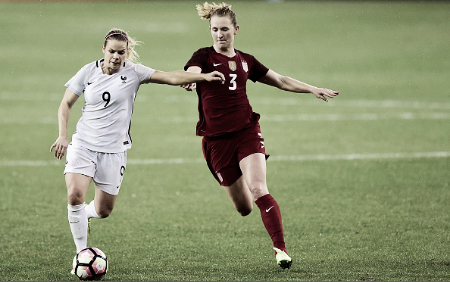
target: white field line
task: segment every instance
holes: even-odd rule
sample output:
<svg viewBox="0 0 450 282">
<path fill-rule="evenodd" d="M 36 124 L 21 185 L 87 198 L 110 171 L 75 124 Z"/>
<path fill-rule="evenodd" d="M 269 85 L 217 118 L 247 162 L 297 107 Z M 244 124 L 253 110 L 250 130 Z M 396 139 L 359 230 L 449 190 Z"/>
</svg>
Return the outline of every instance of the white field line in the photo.
<svg viewBox="0 0 450 282">
<path fill-rule="evenodd" d="M 450 157 L 450 152 L 441 151 L 439 152 L 429 152 L 407 153 L 389 153 L 367 154 L 357 154 L 335 155 L 309 155 L 287 156 L 271 156 L 268 161 L 271 162 L 279 162 L 294 161 L 298 162 L 307 161 L 322 161 L 345 160 L 370 160 L 393 159 L 406 159 L 429 158 L 445 158 Z M 204 163 L 204 160 L 200 158 L 171 158 L 167 159 L 128 159 L 128 165 L 151 165 L 174 164 L 183 164 Z M 48 166 L 64 166 L 65 161 L 34 161 L 30 160 L 14 161 L 2 160 L 4 161 L 0 161 L 0 166 L 7 167 L 15 167 L 22 166 L 35 167 L 39 166 L 43 167 Z"/>
<path fill-rule="evenodd" d="M 336 155 L 311 155 L 289 156 L 271 156 L 268 161 L 320 161 L 343 160 L 359 160 L 382 159 L 404 159 L 427 158 L 441 158 L 450 157 L 450 152 L 444 152 L 430 152 L 408 153 L 389 153 L 367 154 L 358 154 Z"/>
<path fill-rule="evenodd" d="M 287 115 L 267 115 L 267 117 L 262 117 L 261 120 L 274 121 L 272 122 L 285 121 L 364 121 L 387 120 L 433 120 L 450 119 L 450 113 L 420 113 L 402 112 L 404 113 L 386 114 L 369 113 L 361 114 L 309 114 Z"/>
</svg>

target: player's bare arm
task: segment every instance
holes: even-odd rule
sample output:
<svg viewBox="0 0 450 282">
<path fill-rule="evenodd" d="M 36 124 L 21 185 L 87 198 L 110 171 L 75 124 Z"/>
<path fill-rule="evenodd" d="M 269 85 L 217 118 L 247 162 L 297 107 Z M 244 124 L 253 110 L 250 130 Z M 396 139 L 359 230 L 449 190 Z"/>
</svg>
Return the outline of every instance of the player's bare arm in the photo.
<svg viewBox="0 0 450 282">
<path fill-rule="evenodd" d="M 152 76 L 150 81 L 153 83 L 167 84 L 172 85 L 183 85 L 202 81 L 206 81 L 210 82 L 215 81 L 221 81 L 223 84 L 225 79 L 222 73 L 215 71 L 206 74 L 198 73 L 194 73 L 182 71 L 174 71 L 170 72 L 156 71 Z"/>
<path fill-rule="evenodd" d="M 55 157 L 60 160 L 65 155 L 68 145 L 68 122 L 70 114 L 71 109 L 74 104 L 77 100 L 79 96 L 78 96 L 69 89 L 67 88 L 58 110 L 59 135 L 56 141 L 52 145 L 50 149 L 50 153 L 55 147 Z"/>
<path fill-rule="evenodd" d="M 180 86 L 188 91 L 192 91 L 196 89 L 196 83 L 191 83 L 189 84 L 184 84 Z M 186 71 L 188 72 L 195 73 L 201 73 L 202 69 L 200 67 L 196 66 L 191 66 L 193 67 L 189 67 Z"/>
<path fill-rule="evenodd" d="M 328 89 L 323 88 L 319 88 L 286 76 L 281 75 L 271 70 L 270 69 L 265 76 L 258 81 L 260 82 L 287 91 L 299 93 L 310 93 L 314 94 L 317 98 L 321 99 L 327 102 L 328 101 L 327 97 L 332 98 L 339 94 L 339 92 Z"/>
</svg>

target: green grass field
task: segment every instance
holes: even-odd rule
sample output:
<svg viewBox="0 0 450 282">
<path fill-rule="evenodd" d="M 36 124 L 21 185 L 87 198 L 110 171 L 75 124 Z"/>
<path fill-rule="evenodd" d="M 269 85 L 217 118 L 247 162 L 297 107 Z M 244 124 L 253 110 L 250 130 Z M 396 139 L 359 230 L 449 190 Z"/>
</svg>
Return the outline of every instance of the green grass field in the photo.
<svg viewBox="0 0 450 282">
<path fill-rule="evenodd" d="M 315 85 L 340 91 L 339 97 L 326 103 L 309 95 L 288 93 L 260 84 L 248 83 L 249 98 L 254 110 L 262 114 L 261 125 L 270 159 L 267 164 L 269 189 L 281 207 L 288 250 L 294 261 L 291 269 L 283 271 L 275 263 L 270 239 L 262 224 L 257 206 L 248 217 L 240 217 L 201 159 L 201 138 L 194 136 L 197 113 L 196 95 L 173 86 L 142 85 L 136 101 L 132 124 L 133 149 L 128 152 L 129 161 L 122 188 L 113 213 L 107 220 L 93 220 L 88 245 L 100 247 L 109 257 L 110 269 L 104 280 L 116 281 L 245 280 L 249 281 L 328 280 L 400 280 L 441 281 L 450 280 L 450 143 L 450 55 L 450 2 L 339 2 L 317 1 L 268 3 L 263 1 L 229 1 L 237 14 L 241 29 L 236 37 L 235 48 L 252 54 L 272 70 Z M 137 48 L 143 64 L 165 71 L 181 69 L 197 48 L 212 45 L 207 22 L 197 18 L 194 1 L 167 2 L 0 2 L 1 57 L 0 82 L 0 129 L 2 145 L 0 149 L 0 281 L 73 281 L 78 279 L 69 274 L 75 250 L 67 220 L 67 203 L 62 161 L 58 162 L 48 150 L 58 135 L 57 110 L 65 89 L 64 85 L 83 65 L 102 57 L 102 38 L 110 28 L 120 27 L 145 44 Z M 73 109 L 69 129 L 73 133 L 84 103 L 80 99 Z M 87 200 L 94 196 L 90 189 Z"/>
</svg>

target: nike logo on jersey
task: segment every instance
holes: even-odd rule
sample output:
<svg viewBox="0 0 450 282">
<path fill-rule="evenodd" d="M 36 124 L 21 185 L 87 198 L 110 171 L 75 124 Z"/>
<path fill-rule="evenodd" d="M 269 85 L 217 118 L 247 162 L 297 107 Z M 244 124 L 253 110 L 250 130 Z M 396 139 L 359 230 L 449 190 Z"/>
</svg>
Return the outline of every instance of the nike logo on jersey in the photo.
<svg viewBox="0 0 450 282">
<path fill-rule="evenodd" d="M 93 84 L 93 82 L 87 82 L 87 85 L 89 85 Z"/>
<path fill-rule="evenodd" d="M 219 64 L 213 63 L 214 68 L 215 67 L 221 65 L 223 64 L 221 63 L 217 63 Z"/>
<path fill-rule="evenodd" d="M 266 211 L 266 213 L 270 211 L 274 206 L 272 206 L 264 211 Z"/>
</svg>

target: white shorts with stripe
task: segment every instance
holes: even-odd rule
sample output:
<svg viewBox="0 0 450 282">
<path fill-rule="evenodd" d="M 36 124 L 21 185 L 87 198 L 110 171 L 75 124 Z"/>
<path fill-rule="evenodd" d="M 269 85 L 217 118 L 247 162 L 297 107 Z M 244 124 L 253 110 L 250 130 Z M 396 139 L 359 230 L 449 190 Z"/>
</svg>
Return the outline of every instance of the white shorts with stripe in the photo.
<svg viewBox="0 0 450 282">
<path fill-rule="evenodd" d="M 107 193 L 113 195 L 117 195 L 120 189 L 126 167 L 127 159 L 127 152 L 115 153 L 104 153 L 92 151 L 82 146 L 75 145 L 71 143 L 67 148 L 66 163 L 64 174 L 69 173 L 76 173 L 91 177 L 98 188 Z"/>
</svg>

